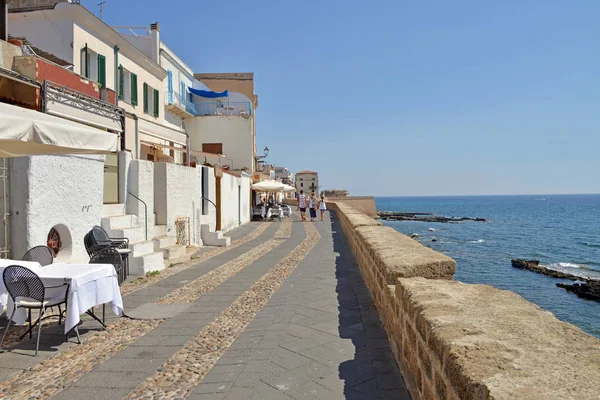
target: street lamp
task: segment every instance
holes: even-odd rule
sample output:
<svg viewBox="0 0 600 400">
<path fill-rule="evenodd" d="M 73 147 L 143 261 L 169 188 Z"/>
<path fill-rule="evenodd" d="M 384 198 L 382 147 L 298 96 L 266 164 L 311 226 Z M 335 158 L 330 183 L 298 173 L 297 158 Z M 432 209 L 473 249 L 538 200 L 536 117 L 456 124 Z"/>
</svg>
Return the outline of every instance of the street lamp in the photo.
<svg viewBox="0 0 600 400">
<path fill-rule="evenodd" d="M 264 155 L 262 156 L 255 156 L 256 161 L 261 160 L 267 157 L 269 153 L 269 150 L 267 146 L 266 145 L 263 151 L 264 151 Z"/>
</svg>

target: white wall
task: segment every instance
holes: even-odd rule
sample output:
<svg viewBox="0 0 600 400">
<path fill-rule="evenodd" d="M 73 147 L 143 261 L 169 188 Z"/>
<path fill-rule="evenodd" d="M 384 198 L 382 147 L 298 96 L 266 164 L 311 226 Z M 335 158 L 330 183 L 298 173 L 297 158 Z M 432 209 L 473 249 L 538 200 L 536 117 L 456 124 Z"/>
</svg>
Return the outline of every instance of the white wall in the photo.
<svg viewBox="0 0 600 400">
<path fill-rule="evenodd" d="M 160 162 L 154 164 L 154 208 L 156 215 L 156 224 L 163 224 L 167 226 L 167 235 L 176 236 L 175 222 L 178 217 L 189 217 L 190 225 L 190 239 L 191 245 L 197 246 L 201 245 L 200 226 L 201 204 L 201 169 L 167 163 Z"/>
<path fill-rule="evenodd" d="M 238 177 L 224 172 L 221 181 L 221 219 L 222 231 L 226 232 L 243 224 L 250 220 L 250 207 L 249 203 L 250 197 L 250 179 L 246 177 Z"/>
<path fill-rule="evenodd" d="M 131 160 L 127 174 L 127 191 L 132 193 L 145 202 L 147 207 L 149 239 L 151 237 L 150 232 L 155 223 L 154 218 L 154 163 L 149 161 L 141 160 Z M 139 226 L 143 228 L 146 216 L 144 206 L 141 202 L 127 193 L 126 200 L 126 214 L 132 214 L 137 216 Z"/>
<path fill-rule="evenodd" d="M 214 169 L 209 167 L 203 167 L 197 166 L 201 177 L 202 175 L 202 168 L 205 168 L 207 172 L 208 182 L 208 193 L 205 194 L 205 197 L 212 201 L 212 202 L 216 204 L 216 178 L 214 173 Z M 209 225 L 210 231 L 213 232 L 216 230 L 216 218 L 217 212 L 215 207 L 213 204 L 207 203 L 206 206 L 206 215 L 202 214 L 202 211 L 200 211 L 200 218 L 201 224 L 205 225 Z"/>
<path fill-rule="evenodd" d="M 20 258 L 30 247 L 47 244 L 47 236 L 51 228 L 57 226 L 62 240 L 63 247 L 57 257 L 57 262 L 88 262 L 89 258 L 84 246 L 84 235 L 95 225 L 100 225 L 103 206 L 104 156 L 34 156 L 13 159 L 11 173 L 11 226 L 12 258 Z"/>
<path fill-rule="evenodd" d="M 191 150 L 198 151 L 202 151 L 202 143 L 223 143 L 223 149 L 224 155 L 228 158 L 233 159 L 233 165 L 230 166 L 231 169 L 239 170 L 245 167 L 252 171 L 254 162 L 253 157 L 253 153 L 252 124 L 250 119 L 234 116 L 230 117 L 224 116 L 207 116 L 190 119 L 185 121 L 186 130 L 190 137 L 191 145 Z"/>
</svg>

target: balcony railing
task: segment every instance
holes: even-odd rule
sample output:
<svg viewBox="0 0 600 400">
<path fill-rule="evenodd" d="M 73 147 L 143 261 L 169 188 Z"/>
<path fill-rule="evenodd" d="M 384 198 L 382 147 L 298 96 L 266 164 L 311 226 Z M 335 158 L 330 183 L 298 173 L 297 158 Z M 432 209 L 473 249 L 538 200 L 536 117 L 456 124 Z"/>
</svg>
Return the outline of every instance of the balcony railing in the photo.
<svg viewBox="0 0 600 400">
<path fill-rule="evenodd" d="M 196 104 L 197 116 L 235 116 L 248 117 L 252 115 L 251 102 L 204 102 L 202 103 Z"/>
<path fill-rule="evenodd" d="M 171 105 L 175 106 L 184 111 L 194 116 L 198 116 L 197 112 L 196 107 L 187 97 L 176 92 L 171 92 L 173 93 L 168 93 L 165 100 L 167 105 Z"/>
</svg>

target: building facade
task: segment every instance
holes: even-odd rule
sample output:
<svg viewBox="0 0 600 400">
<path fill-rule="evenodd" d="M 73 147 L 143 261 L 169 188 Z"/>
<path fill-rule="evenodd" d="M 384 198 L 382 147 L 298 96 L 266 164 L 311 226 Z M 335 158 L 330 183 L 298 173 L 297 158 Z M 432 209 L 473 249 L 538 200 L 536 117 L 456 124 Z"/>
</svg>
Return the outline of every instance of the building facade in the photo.
<svg viewBox="0 0 600 400">
<path fill-rule="evenodd" d="M 306 193 L 311 193 L 309 192 L 315 191 L 318 196 L 319 192 L 319 184 L 318 173 L 313 171 L 305 170 L 300 172 L 296 173 L 295 178 L 295 186 L 298 193 L 302 190 Z"/>
</svg>

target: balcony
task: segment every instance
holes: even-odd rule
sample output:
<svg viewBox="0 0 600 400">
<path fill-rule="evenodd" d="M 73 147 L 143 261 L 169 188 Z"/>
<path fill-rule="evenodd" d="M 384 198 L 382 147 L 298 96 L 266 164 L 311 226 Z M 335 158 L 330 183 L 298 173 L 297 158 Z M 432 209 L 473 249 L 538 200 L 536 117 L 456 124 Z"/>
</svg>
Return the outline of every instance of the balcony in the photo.
<svg viewBox="0 0 600 400">
<path fill-rule="evenodd" d="M 182 118 L 189 118 L 193 117 L 198 116 L 195 105 L 185 96 L 181 96 L 181 94 L 176 92 L 167 93 L 166 99 L 167 110 L 178 116 Z"/>
<path fill-rule="evenodd" d="M 224 102 L 218 101 L 216 102 L 204 102 L 196 104 L 197 116 L 237 116 L 249 119 L 252 114 L 251 102 Z"/>
</svg>

